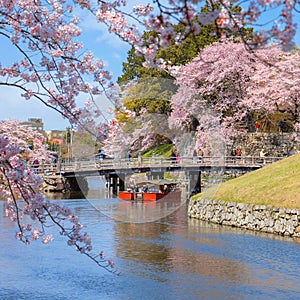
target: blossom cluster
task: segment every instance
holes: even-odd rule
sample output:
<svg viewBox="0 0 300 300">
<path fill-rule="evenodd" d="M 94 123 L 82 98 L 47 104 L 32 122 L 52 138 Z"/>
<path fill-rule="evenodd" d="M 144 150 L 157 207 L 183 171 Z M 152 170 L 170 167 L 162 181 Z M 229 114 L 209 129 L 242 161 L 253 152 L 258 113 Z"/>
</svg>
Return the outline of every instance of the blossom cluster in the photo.
<svg viewBox="0 0 300 300">
<path fill-rule="evenodd" d="M 204 145 L 210 128 L 220 132 L 225 139 L 232 142 L 238 134 L 243 134 L 248 127 L 247 118 L 254 112 L 262 115 L 269 116 L 276 112 L 281 111 L 287 113 L 293 121 L 295 132 L 298 132 L 300 117 L 298 109 L 300 104 L 299 91 L 299 79 L 300 69 L 299 54 L 285 53 L 276 45 L 250 52 L 245 48 L 244 43 L 228 42 L 217 42 L 204 48 L 201 54 L 181 69 L 181 72 L 177 75 L 178 91 L 172 98 L 172 112 L 168 122 L 172 128 L 188 127 L 194 118 L 198 121 L 197 137 Z"/>
</svg>

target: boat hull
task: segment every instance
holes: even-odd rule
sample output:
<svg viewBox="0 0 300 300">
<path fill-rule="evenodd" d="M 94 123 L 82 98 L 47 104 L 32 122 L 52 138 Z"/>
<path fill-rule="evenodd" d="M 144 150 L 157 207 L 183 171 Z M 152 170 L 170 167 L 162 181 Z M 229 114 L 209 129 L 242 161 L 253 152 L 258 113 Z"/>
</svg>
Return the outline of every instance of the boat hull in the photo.
<svg viewBox="0 0 300 300">
<path fill-rule="evenodd" d="M 156 201 L 162 199 L 180 199 L 181 197 L 181 191 L 174 191 L 167 193 L 146 192 L 134 192 L 120 191 L 118 196 L 120 200 L 127 200 L 146 201 Z"/>
<path fill-rule="evenodd" d="M 120 191 L 118 195 L 119 199 L 124 200 L 134 200 L 134 192 L 122 191 Z"/>
</svg>

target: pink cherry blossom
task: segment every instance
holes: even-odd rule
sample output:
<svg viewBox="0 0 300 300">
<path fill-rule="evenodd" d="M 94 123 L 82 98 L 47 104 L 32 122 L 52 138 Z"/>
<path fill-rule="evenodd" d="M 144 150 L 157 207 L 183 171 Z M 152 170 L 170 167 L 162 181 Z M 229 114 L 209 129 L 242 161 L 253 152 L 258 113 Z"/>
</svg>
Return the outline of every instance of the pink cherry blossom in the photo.
<svg viewBox="0 0 300 300">
<path fill-rule="evenodd" d="M 218 42 L 206 47 L 199 55 L 183 68 L 181 73 L 177 77 L 177 82 L 180 86 L 177 93 L 172 98 L 173 111 L 169 120 L 170 126 L 177 129 L 181 127 L 189 128 L 193 119 L 197 119 L 199 124 L 197 130 L 198 139 L 202 139 L 209 127 L 218 128 L 224 137 L 232 141 L 238 134 L 242 134 L 247 114 L 252 111 L 260 112 L 265 111 L 273 112 L 279 107 L 294 114 L 298 105 L 299 91 L 297 81 L 299 70 L 299 55 L 286 54 L 275 45 L 264 49 L 259 49 L 250 53 L 245 47 L 243 43 Z M 299 114 L 296 113 L 295 123 L 299 122 Z M 209 115 L 209 118 L 204 118 L 205 114 Z"/>
</svg>

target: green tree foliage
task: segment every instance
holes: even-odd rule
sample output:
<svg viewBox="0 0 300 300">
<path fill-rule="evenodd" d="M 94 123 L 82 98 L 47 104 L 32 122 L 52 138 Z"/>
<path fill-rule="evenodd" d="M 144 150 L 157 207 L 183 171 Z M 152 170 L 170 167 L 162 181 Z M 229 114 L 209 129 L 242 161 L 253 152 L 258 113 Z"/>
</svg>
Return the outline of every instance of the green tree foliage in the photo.
<svg viewBox="0 0 300 300">
<path fill-rule="evenodd" d="M 155 113 L 168 114 L 171 110 L 169 99 L 176 90 L 176 86 L 174 85 L 173 80 L 153 77 L 149 77 L 138 81 L 137 85 L 130 89 L 128 97 L 125 98 L 123 104 L 126 108 L 134 112 L 135 112 L 138 116 L 142 108 L 146 108 L 148 113 Z"/>
<path fill-rule="evenodd" d="M 226 34 L 227 37 L 243 37 L 244 41 L 248 41 L 251 40 L 253 30 L 250 28 L 243 28 L 238 31 L 240 32 L 232 32 L 227 29 L 222 29 L 222 33 L 216 24 L 210 24 L 204 25 L 200 24 L 200 33 L 196 35 L 191 34 L 185 38 L 183 42 L 178 44 L 173 40 L 173 44 L 166 48 L 159 49 L 155 58 L 162 58 L 166 61 L 171 62 L 171 65 L 184 65 L 189 62 L 198 55 L 198 54 L 204 47 L 213 43 L 219 40 L 222 34 Z M 145 61 L 143 56 L 136 54 L 133 47 L 128 51 L 127 61 L 123 63 L 123 74 L 119 77 L 117 81 L 120 86 L 129 82 L 130 81 L 142 78 L 155 77 L 160 77 L 172 79 L 172 78 L 166 71 L 160 71 L 156 68 L 147 68 L 142 65 Z M 156 33 L 152 31 L 150 32 L 145 32 L 143 37 L 144 41 L 144 44 L 149 44 L 150 39 L 158 37 Z M 208 3 L 201 9 L 201 13 L 206 13 L 220 8 L 215 5 L 213 7 Z M 185 32 L 185 24 L 180 23 L 174 26 L 174 30 L 179 33 Z M 234 13 L 240 12 L 242 8 L 235 6 L 230 10 Z M 197 22 L 196 18 L 193 23 Z"/>
<path fill-rule="evenodd" d="M 218 40 L 216 32 L 216 26 L 213 24 L 209 25 L 201 26 L 201 30 L 200 34 L 193 36 L 192 35 L 186 38 L 182 44 L 178 45 L 175 42 L 170 46 L 166 48 L 161 48 L 157 53 L 156 58 L 161 58 L 172 63 L 170 65 L 184 65 L 195 57 L 199 52 L 202 49 L 206 46 Z M 147 68 L 142 65 L 145 61 L 144 57 L 136 54 L 134 48 L 131 48 L 128 53 L 127 61 L 123 63 L 123 74 L 118 78 L 117 83 L 121 86 L 133 80 L 144 78 L 154 77 L 158 78 L 163 77 L 163 78 L 174 79 L 167 72 L 158 70 L 157 68 Z M 148 32 L 144 34 L 143 38 L 146 44 L 150 36 L 155 37 L 157 33 L 153 32 Z M 174 25 L 174 29 L 178 32 L 184 32 L 184 27 L 183 23 L 178 25 Z"/>
</svg>

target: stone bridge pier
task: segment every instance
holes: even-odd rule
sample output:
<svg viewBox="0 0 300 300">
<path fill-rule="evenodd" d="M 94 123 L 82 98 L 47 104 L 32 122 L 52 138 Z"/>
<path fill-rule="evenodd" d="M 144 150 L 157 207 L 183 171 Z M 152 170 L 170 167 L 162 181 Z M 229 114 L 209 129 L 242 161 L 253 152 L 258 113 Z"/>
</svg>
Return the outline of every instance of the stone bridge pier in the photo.
<svg viewBox="0 0 300 300">
<path fill-rule="evenodd" d="M 134 174 L 138 174 L 140 173 L 125 172 L 116 174 L 114 173 L 109 174 L 109 173 L 105 175 L 106 184 L 106 188 L 112 191 L 113 195 L 117 195 L 119 191 L 124 191 L 128 182 L 130 176 Z M 183 171 L 185 179 L 187 183 L 186 189 L 188 194 L 190 195 L 201 192 L 201 170 L 186 170 Z M 147 179 L 154 180 L 164 179 L 165 171 L 159 170 L 157 170 L 147 172 Z"/>
<path fill-rule="evenodd" d="M 43 191 L 46 192 L 67 192 L 69 191 L 74 192 L 78 192 L 87 193 L 88 189 L 88 185 L 87 178 L 83 176 L 64 177 L 59 175 L 52 175 L 46 176 L 48 175 L 44 176 L 43 177 Z"/>
<path fill-rule="evenodd" d="M 199 170 L 191 170 L 186 172 L 186 175 L 188 183 L 188 193 L 191 195 L 202 192 L 201 191 L 201 171 Z"/>
</svg>

